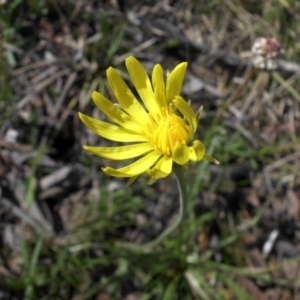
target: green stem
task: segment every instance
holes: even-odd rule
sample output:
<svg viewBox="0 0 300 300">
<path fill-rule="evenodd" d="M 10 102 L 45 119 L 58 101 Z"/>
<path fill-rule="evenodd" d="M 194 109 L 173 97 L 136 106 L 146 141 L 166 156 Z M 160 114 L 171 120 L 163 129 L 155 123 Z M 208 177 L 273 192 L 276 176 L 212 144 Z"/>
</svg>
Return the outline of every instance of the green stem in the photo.
<svg viewBox="0 0 300 300">
<path fill-rule="evenodd" d="M 184 218 L 186 211 L 187 202 L 188 198 L 187 189 L 184 177 L 184 171 L 183 167 L 179 166 L 174 166 L 173 172 L 176 177 L 179 190 L 179 204 L 180 202 L 179 214 L 175 222 L 171 225 L 156 238 L 152 241 L 141 245 L 138 245 L 133 243 L 121 242 L 117 242 L 115 246 L 129 250 L 147 253 L 151 251 L 154 247 L 158 245 L 178 227 L 181 223 Z"/>
<path fill-rule="evenodd" d="M 274 79 L 286 89 L 299 103 L 300 101 L 300 96 L 297 90 L 293 87 L 291 82 L 288 80 L 286 80 L 283 78 L 281 76 L 278 72 L 274 71 L 271 73 L 273 78 Z"/>
</svg>

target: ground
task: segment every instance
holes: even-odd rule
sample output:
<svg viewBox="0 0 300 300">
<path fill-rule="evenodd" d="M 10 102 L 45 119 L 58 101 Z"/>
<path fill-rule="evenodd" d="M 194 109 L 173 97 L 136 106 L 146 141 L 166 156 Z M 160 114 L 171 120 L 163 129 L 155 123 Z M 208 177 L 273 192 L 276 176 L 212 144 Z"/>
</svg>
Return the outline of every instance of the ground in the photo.
<svg viewBox="0 0 300 300">
<path fill-rule="evenodd" d="M 299 150 L 300 116 L 300 80 L 299 49 L 300 23 L 298 2 L 278 1 L 203 1 L 143 1 L 47 0 L 41 1 L 1 0 L 0 120 L 0 299 L 127 299 L 300 299 L 299 245 L 300 233 L 300 158 Z M 116 101 L 106 78 L 106 70 L 110 65 L 117 69 L 132 89 L 124 61 L 130 55 L 136 56 L 150 74 L 154 65 L 158 63 L 166 70 L 172 70 L 179 62 L 188 61 L 188 67 L 182 94 L 196 111 L 202 104 L 204 108 L 196 135 L 205 143 L 207 153 L 219 160 L 220 166 L 205 162 L 191 163 L 186 171 L 189 199 L 183 224 L 154 248 L 146 251 L 126 246 L 125 241 L 141 245 L 154 239 L 175 221 L 179 208 L 179 197 L 175 178 L 171 176 L 148 186 L 148 175 L 143 175 L 127 188 L 126 180 L 107 177 L 100 169 L 111 162 L 89 154 L 82 149 L 83 144 L 109 146 L 113 143 L 96 136 L 79 121 L 78 111 L 103 120 L 105 116 L 92 103 L 91 94 L 95 90 Z M 251 47 L 257 41 L 260 47 Z"/>
</svg>

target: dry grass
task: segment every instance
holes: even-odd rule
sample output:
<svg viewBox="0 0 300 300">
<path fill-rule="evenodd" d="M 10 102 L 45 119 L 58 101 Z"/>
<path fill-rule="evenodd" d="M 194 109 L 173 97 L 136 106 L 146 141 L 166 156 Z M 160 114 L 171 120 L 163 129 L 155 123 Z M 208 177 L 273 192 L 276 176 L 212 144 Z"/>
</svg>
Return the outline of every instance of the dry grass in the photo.
<svg viewBox="0 0 300 300">
<path fill-rule="evenodd" d="M 4 13 L 1 17 L 2 35 L 0 69 L 0 191 L 0 294 L 5 299 L 288 299 L 299 299 L 299 274 L 300 182 L 299 170 L 300 96 L 299 66 L 296 62 L 299 54 L 299 3 L 266 1 L 262 3 L 255 1 L 120 1 L 24 1 L 13 0 L 0 6 Z M 100 170 L 104 162 L 83 152 L 81 144 L 99 145 L 107 143 L 88 131 L 78 120 L 77 112 L 81 111 L 99 118 L 104 118 L 90 101 L 92 91 L 97 90 L 113 99 L 105 75 L 106 68 L 112 64 L 128 80 L 123 61 L 130 55 L 136 56 L 150 72 L 156 62 L 171 70 L 180 61 L 189 61 L 184 91 L 185 97 L 190 99 L 195 109 L 204 104 L 204 113 L 198 134 L 208 147 L 207 151 L 222 162 L 219 167 L 201 163 L 189 169 L 190 200 L 185 225 L 150 254 L 134 253 L 115 247 L 117 241 L 141 243 L 151 240 L 173 221 L 178 209 L 177 196 L 172 177 L 148 187 L 144 176 L 128 189 L 123 181 L 104 177 Z M 255 37 L 276 37 L 284 50 L 276 71 L 253 71 L 250 60 L 250 50 Z"/>
</svg>

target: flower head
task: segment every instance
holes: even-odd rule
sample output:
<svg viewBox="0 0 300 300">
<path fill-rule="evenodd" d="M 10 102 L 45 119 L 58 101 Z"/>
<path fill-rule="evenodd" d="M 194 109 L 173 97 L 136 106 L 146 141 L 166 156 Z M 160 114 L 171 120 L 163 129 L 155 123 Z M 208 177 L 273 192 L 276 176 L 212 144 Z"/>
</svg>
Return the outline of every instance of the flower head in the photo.
<svg viewBox="0 0 300 300">
<path fill-rule="evenodd" d="M 187 66 L 185 62 L 180 64 L 170 73 L 165 83 L 162 67 L 158 64 L 153 69 L 151 82 L 146 71 L 136 58 L 130 56 L 126 61 L 126 67 L 136 90 L 142 101 L 144 106 L 138 101 L 116 70 L 111 67 L 107 70 L 108 81 L 119 104 L 115 105 L 98 92 L 93 92 L 92 97 L 96 105 L 113 123 L 104 122 L 79 113 L 79 117 L 88 128 L 104 138 L 114 141 L 125 143 L 125 145 L 116 147 L 98 147 L 84 146 L 84 150 L 107 159 L 120 161 L 137 158 L 134 162 L 118 169 L 108 167 L 102 168 L 105 173 L 112 176 L 130 178 L 130 183 L 139 175 L 146 172 L 151 176 L 151 182 L 169 175 L 172 171 L 174 163 L 185 167 L 189 161 L 199 161 L 203 159 L 218 163 L 215 159 L 205 154 L 205 147 L 200 140 L 193 140 L 198 124 L 202 108 L 195 114 L 191 107 L 180 95 Z"/>
<path fill-rule="evenodd" d="M 252 57 L 251 59 L 253 66 L 259 69 L 273 70 L 278 68 L 278 61 L 281 51 L 281 44 L 274 38 L 270 38 L 258 37 L 260 38 L 256 38 L 253 44 L 251 49 L 252 53 Z"/>
</svg>

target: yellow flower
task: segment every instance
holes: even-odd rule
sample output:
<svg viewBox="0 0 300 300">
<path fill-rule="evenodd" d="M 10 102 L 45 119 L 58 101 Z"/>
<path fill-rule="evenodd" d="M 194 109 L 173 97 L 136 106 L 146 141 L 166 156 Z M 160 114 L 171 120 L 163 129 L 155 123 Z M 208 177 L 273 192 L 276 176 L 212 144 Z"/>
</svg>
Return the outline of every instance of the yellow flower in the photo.
<svg viewBox="0 0 300 300">
<path fill-rule="evenodd" d="M 93 92 L 92 97 L 97 107 L 109 117 L 114 124 L 101 121 L 79 113 L 80 118 L 86 126 L 101 137 L 114 141 L 127 143 L 123 146 L 113 147 L 98 147 L 84 146 L 84 150 L 107 159 L 120 161 L 140 157 L 134 162 L 118 169 L 108 167 L 102 168 L 105 173 L 112 176 L 130 178 L 129 184 L 139 175 L 146 172 L 151 176 L 151 182 L 169 175 L 172 171 L 173 163 L 184 166 L 190 161 L 199 161 L 203 159 L 218 163 L 215 159 L 205 154 L 205 147 L 200 140 L 192 140 L 196 131 L 202 108 L 202 106 L 196 115 L 189 105 L 180 95 L 187 66 L 186 62 L 180 64 L 169 74 L 165 84 L 163 69 L 159 64 L 155 65 L 152 74 L 152 84 L 146 71 L 136 58 L 130 56 L 126 61 L 126 66 L 134 86 L 142 101 L 144 106 L 138 101 L 116 70 L 111 67 L 107 70 L 107 78 L 119 104 L 115 105 L 98 92 Z"/>
</svg>

